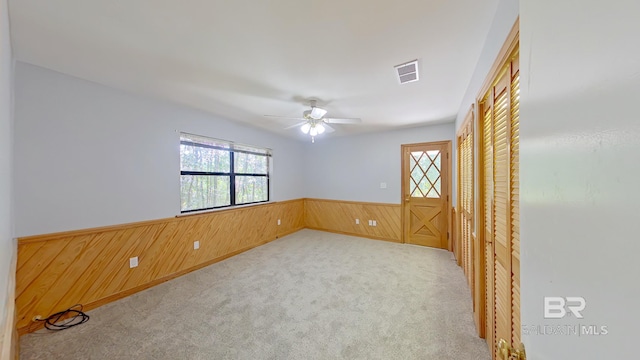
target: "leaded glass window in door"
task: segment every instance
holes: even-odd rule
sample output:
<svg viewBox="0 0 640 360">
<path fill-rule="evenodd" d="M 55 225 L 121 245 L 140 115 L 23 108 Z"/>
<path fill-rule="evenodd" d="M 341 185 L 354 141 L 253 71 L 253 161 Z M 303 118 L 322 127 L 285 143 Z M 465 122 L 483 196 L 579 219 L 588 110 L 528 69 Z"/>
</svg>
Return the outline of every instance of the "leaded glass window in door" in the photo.
<svg viewBox="0 0 640 360">
<path fill-rule="evenodd" d="M 410 187 L 410 191 L 411 197 L 426 198 L 441 198 L 441 152 L 438 150 L 429 150 L 427 151 L 416 151 L 410 153 L 410 172 L 411 176 Z"/>
</svg>

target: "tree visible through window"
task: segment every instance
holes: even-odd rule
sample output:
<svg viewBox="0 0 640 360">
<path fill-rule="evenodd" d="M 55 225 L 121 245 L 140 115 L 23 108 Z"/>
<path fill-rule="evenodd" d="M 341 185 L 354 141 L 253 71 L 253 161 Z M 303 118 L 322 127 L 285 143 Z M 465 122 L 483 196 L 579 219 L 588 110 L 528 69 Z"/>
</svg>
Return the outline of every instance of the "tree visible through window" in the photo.
<svg viewBox="0 0 640 360">
<path fill-rule="evenodd" d="M 271 155 L 271 150 L 235 144 L 231 142 L 194 135 L 181 133 L 180 142 L 181 184 L 181 212 L 187 212 L 263 202 L 269 201 L 269 159 Z"/>
</svg>

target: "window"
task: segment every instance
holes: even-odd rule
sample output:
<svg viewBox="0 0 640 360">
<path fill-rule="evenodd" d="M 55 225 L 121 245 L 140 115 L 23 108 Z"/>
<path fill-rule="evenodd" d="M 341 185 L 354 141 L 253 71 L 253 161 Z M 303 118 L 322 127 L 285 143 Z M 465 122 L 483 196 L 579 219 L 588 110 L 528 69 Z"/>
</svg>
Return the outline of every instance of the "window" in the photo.
<svg viewBox="0 0 640 360">
<path fill-rule="evenodd" d="M 232 142 L 183 133 L 180 137 L 181 203 L 181 213 L 269 201 L 269 170 L 271 150 L 236 144 Z"/>
</svg>

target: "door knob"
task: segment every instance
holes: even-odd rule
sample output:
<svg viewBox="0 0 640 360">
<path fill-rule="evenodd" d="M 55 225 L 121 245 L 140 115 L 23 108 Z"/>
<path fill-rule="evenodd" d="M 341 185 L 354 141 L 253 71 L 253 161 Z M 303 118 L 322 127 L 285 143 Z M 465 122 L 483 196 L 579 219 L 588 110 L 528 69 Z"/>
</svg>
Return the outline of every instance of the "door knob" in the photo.
<svg viewBox="0 0 640 360">
<path fill-rule="evenodd" d="M 526 354 L 524 344 L 521 343 L 517 350 L 508 344 L 506 340 L 501 339 L 498 343 L 498 355 L 500 359 L 505 360 L 526 360 Z"/>
</svg>

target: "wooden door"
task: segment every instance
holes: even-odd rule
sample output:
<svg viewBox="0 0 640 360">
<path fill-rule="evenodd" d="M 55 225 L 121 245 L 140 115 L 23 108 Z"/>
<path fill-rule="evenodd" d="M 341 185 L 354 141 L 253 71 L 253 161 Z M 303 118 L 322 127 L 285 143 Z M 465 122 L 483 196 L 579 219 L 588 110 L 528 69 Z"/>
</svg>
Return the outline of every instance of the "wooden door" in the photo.
<svg viewBox="0 0 640 360">
<path fill-rule="evenodd" d="M 458 160 L 457 165 L 458 187 L 457 206 L 459 233 L 459 247 L 458 262 L 467 277 L 467 282 L 473 293 L 473 261 L 474 251 L 472 242 L 473 222 L 473 133 L 472 118 L 473 120 L 473 111 L 469 111 L 461 128 L 457 135 L 457 152 Z"/>
<path fill-rule="evenodd" d="M 494 272 L 493 227 L 493 155 L 492 141 L 493 129 L 492 103 L 480 103 L 483 114 L 481 129 L 482 129 L 482 143 L 481 156 L 483 165 L 481 169 L 482 177 L 482 210 L 483 215 L 481 232 L 483 236 L 485 259 L 485 327 L 485 336 L 491 350 L 495 353 L 495 321 Z"/>
<path fill-rule="evenodd" d="M 473 299 L 474 318 L 479 336 L 484 337 L 485 298 L 484 279 L 480 274 L 484 274 L 484 250 L 478 243 L 478 237 L 474 235 L 475 229 L 475 200 L 474 193 L 475 169 L 474 165 L 475 161 L 474 126 L 474 110 L 471 108 L 457 134 L 457 156 L 458 160 L 457 177 L 458 181 L 457 210 L 458 217 L 457 246 L 456 257 L 466 276 Z"/>
<path fill-rule="evenodd" d="M 438 142 L 434 143 L 415 144 L 402 146 L 403 162 L 402 170 L 403 214 L 404 242 L 414 244 L 444 249 L 448 248 L 449 224 L 449 217 L 450 161 L 449 157 L 451 142 Z"/>
<path fill-rule="evenodd" d="M 486 337 L 495 359 L 497 341 L 504 339 L 511 346 L 520 344 L 519 243 L 519 193 L 518 170 L 519 158 L 518 154 L 519 134 L 519 69 L 518 52 L 517 47 L 480 103 L 481 117 L 481 164 L 480 169 L 482 212 L 482 232 L 485 257 L 486 311 Z"/>
</svg>

